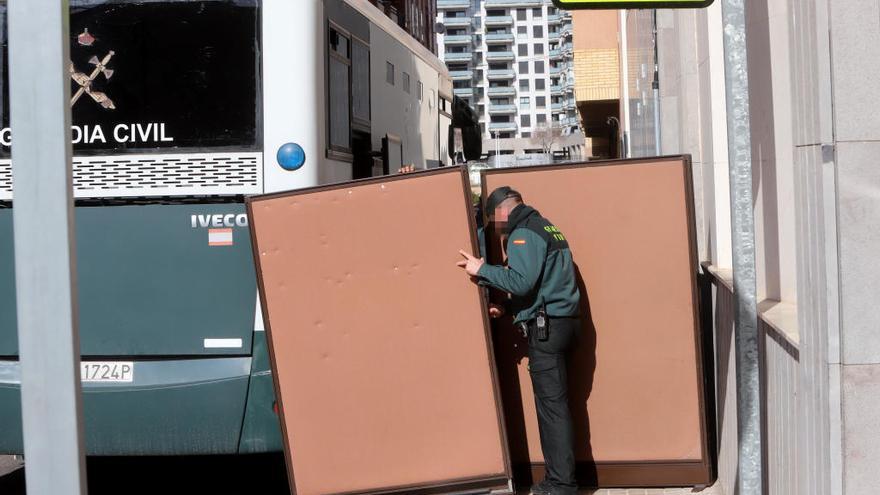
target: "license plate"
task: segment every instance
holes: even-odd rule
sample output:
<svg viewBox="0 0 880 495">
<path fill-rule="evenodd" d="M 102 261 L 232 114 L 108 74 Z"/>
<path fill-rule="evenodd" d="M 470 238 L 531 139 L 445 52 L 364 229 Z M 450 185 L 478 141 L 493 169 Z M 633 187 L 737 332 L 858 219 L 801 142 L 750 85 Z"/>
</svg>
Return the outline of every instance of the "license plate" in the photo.
<svg viewBox="0 0 880 495">
<path fill-rule="evenodd" d="M 133 382 L 133 362 L 81 362 L 81 378 L 82 382 L 107 382 L 128 383 Z"/>
</svg>

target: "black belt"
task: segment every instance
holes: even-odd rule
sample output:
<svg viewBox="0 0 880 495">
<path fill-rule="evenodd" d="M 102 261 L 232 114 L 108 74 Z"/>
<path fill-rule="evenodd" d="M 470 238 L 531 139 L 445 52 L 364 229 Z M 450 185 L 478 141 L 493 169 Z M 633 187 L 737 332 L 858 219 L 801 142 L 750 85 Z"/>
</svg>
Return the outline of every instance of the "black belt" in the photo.
<svg viewBox="0 0 880 495">
<path fill-rule="evenodd" d="M 531 319 L 522 321 L 514 324 L 514 326 L 521 332 L 523 336 L 527 338 L 530 329 L 536 325 L 536 318 L 531 318 Z M 581 317 L 577 316 L 547 316 L 548 320 L 553 321 L 553 320 L 570 319 L 578 319 Z"/>
</svg>

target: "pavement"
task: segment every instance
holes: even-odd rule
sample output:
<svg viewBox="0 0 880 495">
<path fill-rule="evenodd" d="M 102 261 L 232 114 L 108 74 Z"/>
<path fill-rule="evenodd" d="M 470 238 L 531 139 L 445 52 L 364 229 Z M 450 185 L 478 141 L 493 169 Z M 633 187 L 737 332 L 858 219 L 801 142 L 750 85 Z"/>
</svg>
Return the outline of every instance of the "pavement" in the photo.
<svg viewBox="0 0 880 495">
<path fill-rule="evenodd" d="M 173 494 L 210 493 L 217 495 L 285 495 L 289 494 L 283 456 L 274 454 L 253 456 L 150 457 L 89 458 L 87 470 L 90 495 L 111 495 L 144 493 L 169 495 Z M 23 462 L 11 456 L 0 456 L 0 495 L 25 495 Z M 699 495 L 725 495 L 717 485 L 695 493 L 692 488 L 621 489 L 582 490 L 580 495 L 682 495 L 699 493 Z M 528 495 L 528 490 L 519 492 L 519 495 Z"/>
</svg>

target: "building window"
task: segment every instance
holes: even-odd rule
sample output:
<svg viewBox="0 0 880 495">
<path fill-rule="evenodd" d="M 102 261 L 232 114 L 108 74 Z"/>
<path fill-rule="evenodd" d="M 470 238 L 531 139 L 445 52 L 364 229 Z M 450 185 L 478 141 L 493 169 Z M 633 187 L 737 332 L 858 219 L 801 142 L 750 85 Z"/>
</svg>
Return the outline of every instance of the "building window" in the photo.
<svg viewBox="0 0 880 495">
<path fill-rule="evenodd" d="M 395 69 L 394 65 L 390 62 L 386 62 L 386 80 L 388 84 L 395 85 Z"/>
<path fill-rule="evenodd" d="M 526 9 L 517 9 L 517 20 L 521 21 L 525 21 L 526 19 Z"/>
<path fill-rule="evenodd" d="M 535 82 L 535 89 L 538 90 L 544 90 L 546 87 L 546 80 L 544 79 L 536 79 Z"/>
<path fill-rule="evenodd" d="M 402 76 L 403 89 L 408 95 L 411 91 L 410 82 L 410 77 L 408 73 L 404 72 L 403 71 Z"/>
<path fill-rule="evenodd" d="M 529 72 L 529 66 L 528 62 L 524 61 L 523 62 L 519 62 L 519 73 L 522 74 L 528 74 Z"/>
<path fill-rule="evenodd" d="M 524 132 L 521 134 L 522 138 L 531 138 L 531 132 Z"/>
<path fill-rule="evenodd" d="M 534 44 L 534 54 L 536 55 L 540 55 L 544 54 L 544 44 L 542 43 L 538 43 Z"/>
<path fill-rule="evenodd" d="M 333 152 L 341 154 L 338 158 L 344 159 L 351 151 L 351 44 L 350 36 L 330 25 L 328 32 L 328 73 L 329 81 L 327 95 L 328 114 L 329 154 Z"/>
<path fill-rule="evenodd" d="M 528 31 L 527 26 L 521 26 L 517 27 L 517 32 L 518 38 L 526 38 L 528 35 Z"/>
<path fill-rule="evenodd" d="M 423 100 L 423 84 L 420 80 L 417 83 L 417 97 L 420 102 Z"/>
<path fill-rule="evenodd" d="M 524 127 L 530 127 L 530 115 L 526 114 L 520 116 L 521 120 L 521 126 Z"/>
<path fill-rule="evenodd" d="M 370 51 L 368 45 L 356 39 L 352 39 L 351 75 L 352 119 L 353 125 L 359 126 L 364 130 L 369 130 L 371 118 L 370 93 L 371 84 L 370 77 Z"/>
<path fill-rule="evenodd" d="M 519 46 L 518 44 L 518 55 L 521 56 L 528 56 L 528 45 L 524 44 L 520 44 Z"/>
<path fill-rule="evenodd" d="M 535 71 L 534 69 L 535 74 L 544 74 L 545 70 L 545 66 L 544 61 L 535 61 L 534 63 L 535 67 Z"/>
<path fill-rule="evenodd" d="M 530 108 L 530 98 L 528 97 L 520 97 L 520 108 L 526 110 Z"/>
<path fill-rule="evenodd" d="M 536 107 L 540 109 L 545 108 L 546 108 L 546 97 L 544 96 L 537 96 L 536 99 Z"/>
<path fill-rule="evenodd" d="M 529 91 L 530 87 L 528 79 L 521 79 L 519 82 L 519 86 L 520 90 L 525 91 Z"/>
<path fill-rule="evenodd" d="M 533 27 L 533 34 L 534 38 L 543 38 L 543 26 L 537 25 Z"/>
<path fill-rule="evenodd" d="M 533 11 L 533 17 L 536 18 L 541 18 L 542 16 L 542 8 L 538 7 L 540 8 L 534 8 Z"/>
<path fill-rule="evenodd" d="M 539 124 L 546 123 L 546 115 L 544 114 L 539 114 L 535 117 L 537 117 L 537 123 Z"/>
</svg>

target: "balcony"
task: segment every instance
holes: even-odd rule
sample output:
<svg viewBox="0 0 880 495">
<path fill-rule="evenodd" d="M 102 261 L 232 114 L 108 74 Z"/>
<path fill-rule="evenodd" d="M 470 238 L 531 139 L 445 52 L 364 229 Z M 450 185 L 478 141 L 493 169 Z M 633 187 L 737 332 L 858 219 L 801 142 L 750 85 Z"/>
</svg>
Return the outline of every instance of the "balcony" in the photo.
<svg viewBox="0 0 880 495">
<path fill-rule="evenodd" d="M 487 77 L 490 81 L 493 80 L 510 80 L 515 79 L 516 75 L 514 71 L 510 69 L 499 69 L 491 70 L 491 69 L 487 71 Z"/>
<path fill-rule="evenodd" d="M 438 10 L 455 9 L 467 8 L 470 7 L 470 0 L 437 0 L 437 6 Z"/>
<path fill-rule="evenodd" d="M 556 25 L 561 23 L 562 21 L 562 17 L 558 14 L 552 14 L 547 17 L 547 21 L 548 25 Z"/>
<path fill-rule="evenodd" d="M 513 16 L 487 16 L 484 21 L 484 25 L 488 27 L 499 26 L 511 26 L 513 23 Z"/>
<path fill-rule="evenodd" d="M 496 96 L 515 96 L 516 92 L 515 88 L 511 86 L 507 87 L 487 87 L 487 93 L 489 97 Z"/>
<path fill-rule="evenodd" d="M 515 122 L 490 122 L 488 125 L 488 129 L 491 131 L 497 131 L 501 132 L 510 131 L 512 132 L 517 130 L 517 126 Z"/>
<path fill-rule="evenodd" d="M 468 62 L 472 60 L 473 56 L 472 52 L 446 52 L 444 55 L 444 60 L 448 62 L 453 61 L 466 61 Z"/>
<path fill-rule="evenodd" d="M 564 111 L 563 108 L 563 104 L 561 103 L 552 103 L 551 106 L 551 111 L 554 113 L 560 113 Z"/>
<path fill-rule="evenodd" d="M 514 35 L 511 33 L 495 33 L 493 34 L 486 34 L 484 37 L 485 43 L 488 45 L 509 44 L 514 42 Z"/>
<path fill-rule="evenodd" d="M 471 35 L 446 35 L 443 39 L 444 44 L 449 45 L 470 45 L 473 39 Z"/>
<path fill-rule="evenodd" d="M 453 91 L 454 95 L 460 97 L 464 98 L 468 98 L 473 96 L 473 88 L 467 87 L 469 88 L 454 88 Z"/>
<path fill-rule="evenodd" d="M 458 71 L 451 71 L 449 72 L 451 79 L 455 81 L 460 80 L 473 80 L 473 70 L 460 70 Z"/>
<path fill-rule="evenodd" d="M 561 67 L 550 67 L 549 72 L 550 76 L 558 75 L 562 74 L 565 70 Z M 448 57 L 447 60 L 449 60 Z"/>
<path fill-rule="evenodd" d="M 485 55 L 485 59 L 490 62 L 505 61 L 510 61 L 514 60 L 514 53 L 511 51 L 487 51 Z"/>
<path fill-rule="evenodd" d="M 466 28 L 471 27 L 473 22 L 472 17 L 468 16 L 466 17 L 447 17 L 443 19 L 442 24 L 449 28 Z"/>
<path fill-rule="evenodd" d="M 516 114 L 517 110 L 516 106 L 512 104 L 491 104 L 489 107 L 489 114 L 494 115 L 505 115 Z"/>
<path fill-rule="evenodd" d="M 551 51 L 550 49 L 549 55 L 551 60 L 557 60 L 562 58 L 562 53 L 560 50 L 556 49 L 552 49 Z"/>
<path fill-rule="evenodd" d="M 556 85 L 552 85 L 550 88 L 551 92 L 551 95 L 557 96 L 561 95 L 563 90 L 562 86 Z"/>
</svg>

